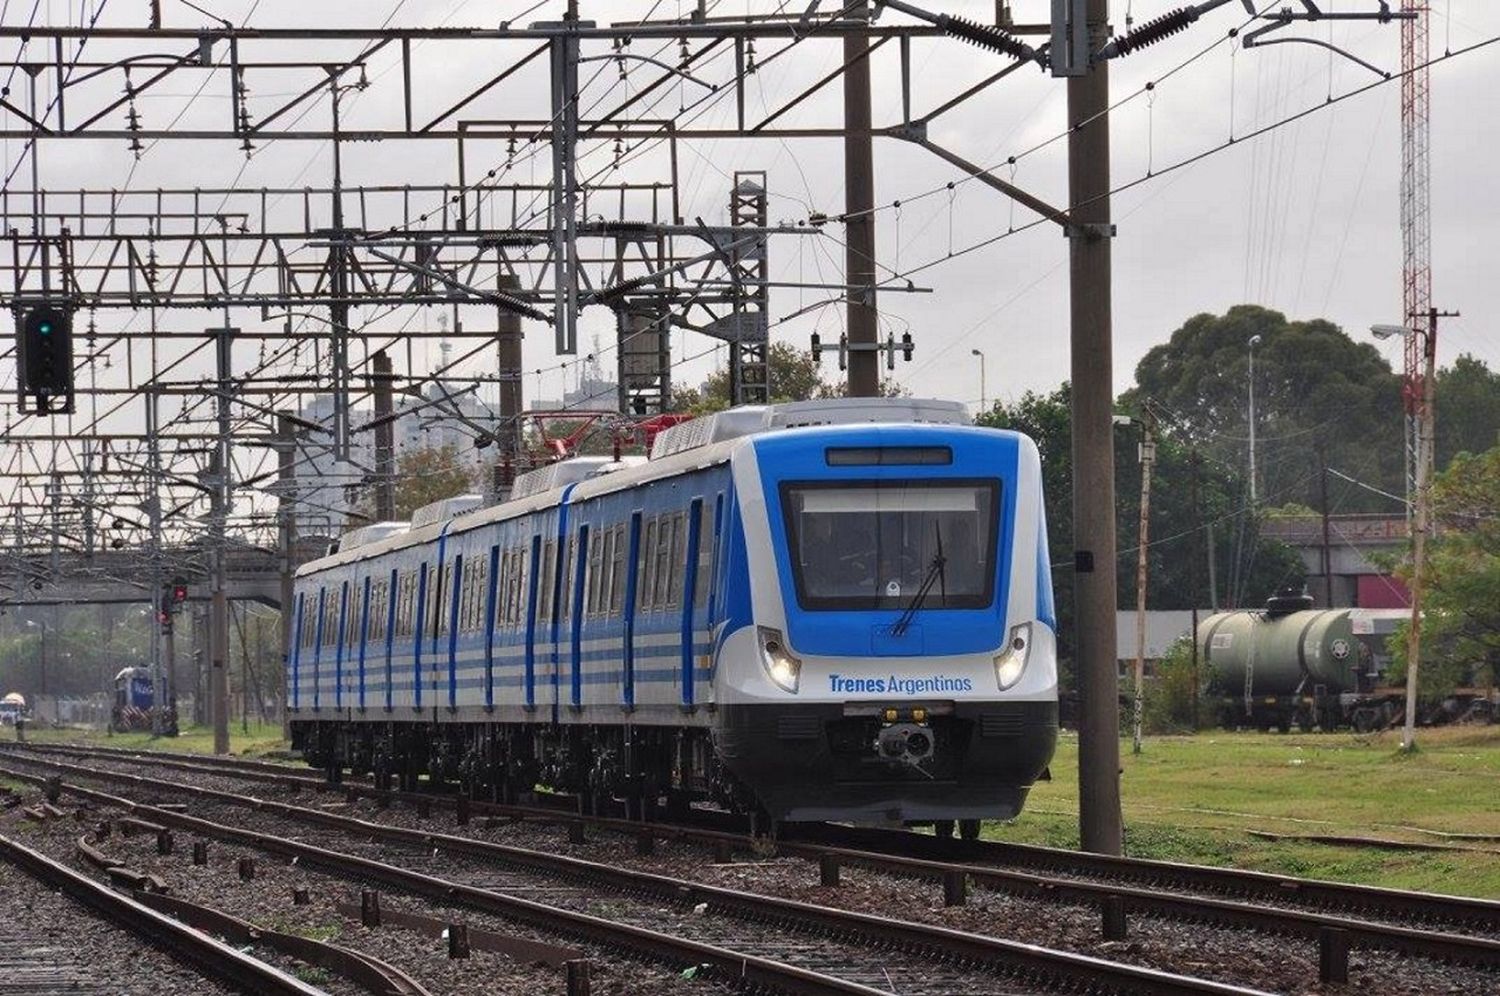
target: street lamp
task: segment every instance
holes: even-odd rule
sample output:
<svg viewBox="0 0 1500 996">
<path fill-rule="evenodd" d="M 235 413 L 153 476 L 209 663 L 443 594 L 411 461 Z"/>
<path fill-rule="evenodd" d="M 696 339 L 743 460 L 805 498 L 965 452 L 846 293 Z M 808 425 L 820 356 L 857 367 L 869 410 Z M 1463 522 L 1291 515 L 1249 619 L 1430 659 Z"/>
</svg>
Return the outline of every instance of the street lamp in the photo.
<svg viewBox="0 0 1500 996">
<path fill-rule="evenodd" d="M 1257 503 L 1256 458 L 1256 435 L 1254 353 L 1255 347 L 1261 343 L 1262 337 L 1257 334 L 1249 339 L 1247 345 L 1249 357 L 1248 384 L 1248 430 L 1249 452 L 1249 498 L 1252 509 Z"/>
<path fill-rule="evenodd" d="M 987 403 L 985 367 L 985 354 L 977 348 L 971 349 L 971 355 L 979 358 L 980 380 L 980 412 L 987 411 Z"/>
</svg>

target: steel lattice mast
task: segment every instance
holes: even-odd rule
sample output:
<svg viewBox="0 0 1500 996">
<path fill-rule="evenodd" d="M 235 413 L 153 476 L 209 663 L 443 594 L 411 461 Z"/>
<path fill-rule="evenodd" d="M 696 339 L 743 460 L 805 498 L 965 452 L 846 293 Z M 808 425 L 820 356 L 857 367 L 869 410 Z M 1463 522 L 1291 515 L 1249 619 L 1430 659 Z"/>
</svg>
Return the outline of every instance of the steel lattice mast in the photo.
<svg viewBox="0 0 1500 996">
<path fill-rule="evenodd" d="M 1415 490 L 1419 461 L 1431 461 L 1431 453 L 1423 453 L 1417 433 L 1425 403 L 1422 388 L 1423 340 L 1432 330 L 1428 328 L 1431 307 L 1430 138 L 1429 8 L 1424 0 L 1403 0 L 1401 11 L 1417 15 L 1401 21 L 1402 57 L 1402 144 L 1401 215 L 1404 257 L 1403 278 L 1403 303 L 1406 325 L 1421 334 L 1404 336 L 1403 396 L 1405 404 L 1406 491 L 1409 502 Z"/>
</svg>

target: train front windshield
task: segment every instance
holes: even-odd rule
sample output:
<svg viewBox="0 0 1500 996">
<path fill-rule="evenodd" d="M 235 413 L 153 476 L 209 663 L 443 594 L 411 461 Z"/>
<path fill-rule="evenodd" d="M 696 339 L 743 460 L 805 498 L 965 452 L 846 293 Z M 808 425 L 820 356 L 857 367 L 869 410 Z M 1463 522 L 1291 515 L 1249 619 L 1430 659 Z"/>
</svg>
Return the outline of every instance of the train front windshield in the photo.
<svg viewBox="0 0 1500 996">
<path fill-rule="evenodd" d="M 810 482 L 782 484 L 781 496 L 799 605 L 808 610 L 904 609 L 930 577 L 926 608 L 983 608 L 993 601 L 999 484 L 995 481 L 927 481 Z"/>
</svg>

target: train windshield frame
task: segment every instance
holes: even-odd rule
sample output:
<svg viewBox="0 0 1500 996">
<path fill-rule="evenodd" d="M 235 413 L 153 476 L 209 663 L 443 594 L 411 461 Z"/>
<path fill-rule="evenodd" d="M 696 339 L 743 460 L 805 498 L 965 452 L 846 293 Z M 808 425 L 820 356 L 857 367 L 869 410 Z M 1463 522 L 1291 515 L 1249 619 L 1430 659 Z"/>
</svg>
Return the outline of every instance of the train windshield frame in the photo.
<svg viewBox="0 0 1500 996">
<path fill-rule="evenodd" d="M 992 605 L 995 595 L 1002 488 L 999 479 L 920 478 L 916 479 L 860 479 L 780 482 L 780 494 L 787 547 L 798 604 L 803 610 L 905 610 L 929 574 L 937 574 L 923 603 L 925 609 L 980 609 Z M 934 569 L 941 548 L 942 569 Z"/>
</svg>

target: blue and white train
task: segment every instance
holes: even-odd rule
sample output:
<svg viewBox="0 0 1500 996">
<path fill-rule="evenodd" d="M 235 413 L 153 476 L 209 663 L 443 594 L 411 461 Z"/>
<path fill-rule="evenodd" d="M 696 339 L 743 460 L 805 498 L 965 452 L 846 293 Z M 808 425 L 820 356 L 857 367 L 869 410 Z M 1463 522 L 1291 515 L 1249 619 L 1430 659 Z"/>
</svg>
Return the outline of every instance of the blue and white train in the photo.
<svg viewBox="0 0 1500 996">
<path fill-rule="evenodd" d="M 289 696 L 295 745 L 335 779 L 345 768 L 414 789 L 422 778 L 457 782 L 478 796 L 512 798 L 540 784 L 579 793 L 589 807 L 622 797 L 639 813 L 707 798 L 779 821 L 954 822 L 972 834 L 981 818 L 1013 817 L 1052 756 L 1057 730 L 1055 623 L 1037 449 L 1024 435 L 970 426 L 961 404 L 907 399 L 850 399 L 736 409 L 682 423 L 657 437 L 649 459 L 572 458 L 522 476 L 507 503 L 413 523 L 370 542 L 352 542 L 297 572 Z"/>
</svg>

